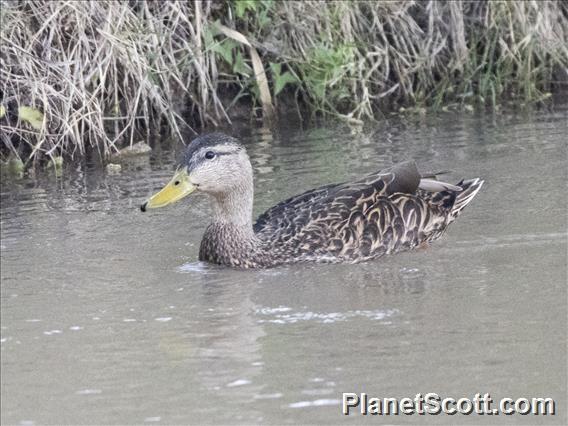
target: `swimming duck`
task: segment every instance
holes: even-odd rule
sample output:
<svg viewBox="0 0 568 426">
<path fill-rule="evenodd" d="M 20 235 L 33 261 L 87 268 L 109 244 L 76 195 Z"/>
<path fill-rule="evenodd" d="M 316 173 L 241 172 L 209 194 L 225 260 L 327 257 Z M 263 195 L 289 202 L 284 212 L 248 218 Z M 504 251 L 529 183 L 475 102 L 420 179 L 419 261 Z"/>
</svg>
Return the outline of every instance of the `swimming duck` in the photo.
<svg viewBox="0 0 568 426">
<path fill-rule="evenodd" d="M 188 145 L 174 177 L 163 189 L 142 204 L 141 210 L 164 207 L 198 190 L 210 195 L 213 202 L 213 217 L 202 238 L 199 254 L 199 260 L 241 268 L 260 268 L 305 261 L 324 262 L 358 262 L 378 258 L 384 255 L 414 248 L 439 238 L 481 188 L 483 181 L 479 179 L 462 180 L 456 186 L 438 181 L 434 175 L 422 176 L 413 161 L 403 162 L 355 181 L 328 185 L 302 193 L 281 202 L 260 215 L 254 224 L 252 220 L 253 202 L 253 170 L 245 148 L 234 138 L 218 132 L 198 137 Z"/>
</svg>

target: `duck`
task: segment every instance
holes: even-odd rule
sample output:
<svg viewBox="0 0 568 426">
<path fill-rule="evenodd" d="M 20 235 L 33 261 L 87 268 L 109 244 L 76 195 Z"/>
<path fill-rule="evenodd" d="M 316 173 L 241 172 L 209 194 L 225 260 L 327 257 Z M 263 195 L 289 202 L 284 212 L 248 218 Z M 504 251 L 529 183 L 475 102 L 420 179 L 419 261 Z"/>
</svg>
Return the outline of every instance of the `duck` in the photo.
<svg viewBox="0 0 568 426">
<path fill-rule="evenodd" d="M 424 246 L 440 238 L 480 190 L 484 182 L 479 178 L 462 180 L 455 185 L 439 181 L 438 174 L 420 174 L 414 160 L 405 161 L 350 182 L 329 184 L 291 197 L 268 209 L 253 222 L 253 169 L 245 147 L 234 137 L 221 133 L 210 133 L 199 136 L 188 144 L 172 179 L 158 192 L 145 201 L 140 207 L 143 212 L 169 205 L 197 191 L 207 194 L 211 198 L 213 210 L 211 222 L 204 231 L 199 250 L 199 260 L 235 268 L 265 268 L 301 262 L 340 263 L 355 263 L 377 259 L 383 256 Z"/>
</svg>

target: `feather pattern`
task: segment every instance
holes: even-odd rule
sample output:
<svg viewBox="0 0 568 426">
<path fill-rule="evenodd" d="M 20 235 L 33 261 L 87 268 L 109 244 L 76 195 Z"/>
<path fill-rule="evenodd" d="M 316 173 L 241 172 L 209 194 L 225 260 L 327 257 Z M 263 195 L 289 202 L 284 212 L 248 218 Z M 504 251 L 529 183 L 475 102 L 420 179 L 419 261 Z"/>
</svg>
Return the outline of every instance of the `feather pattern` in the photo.
<svg viewBox="0 0 568 426">
<path fill-rule="evenodd" d="M 257 242 L 247 247 L 238 260 L 214 258 L 217 263 L 231 263 L 235 266 L 260 267 L 303 261 L 332 262 L 358 262 L 376 258 L 384 255 L 414 248 L 424 243 L 433 241 L 440 237 L 461 211 L 473 198 L 484 182 L 477 179 L 461 182 L 457 185 L 441 184 L 433 188 L 421 189 L 421 178 L 413 162 L 405 162 L 386 170 L 369 175 L 359 181 L 328 185 L 302 193 L 279 203 L 259 216 L 253 228 Z M 205 240 L 200 257 L 205 260 L 212 260 L 208 253 L 215 243 Z M 217 239 L 223 231 L 217 228 Z M 226 246 L 224 252 L 229 252 Z"/>
</svg>

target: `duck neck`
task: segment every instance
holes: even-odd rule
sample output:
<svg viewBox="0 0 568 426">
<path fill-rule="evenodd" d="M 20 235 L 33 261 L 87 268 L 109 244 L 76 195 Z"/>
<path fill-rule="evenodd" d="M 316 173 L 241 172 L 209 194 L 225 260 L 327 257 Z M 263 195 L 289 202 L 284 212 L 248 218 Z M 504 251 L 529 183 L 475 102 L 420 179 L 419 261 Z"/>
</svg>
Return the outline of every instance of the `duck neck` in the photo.
<svg viewBox="0 0 568 426">
<path fill-rule="evenodd" d="M 252 216 L 253 204 L 253 186 L 251 181 L 249 185 L 236 186 L 231 192 L 214 195 L 214 223 L 219 224 L 234 226 L 245 235 L 253 236 Z"/>
</svg>

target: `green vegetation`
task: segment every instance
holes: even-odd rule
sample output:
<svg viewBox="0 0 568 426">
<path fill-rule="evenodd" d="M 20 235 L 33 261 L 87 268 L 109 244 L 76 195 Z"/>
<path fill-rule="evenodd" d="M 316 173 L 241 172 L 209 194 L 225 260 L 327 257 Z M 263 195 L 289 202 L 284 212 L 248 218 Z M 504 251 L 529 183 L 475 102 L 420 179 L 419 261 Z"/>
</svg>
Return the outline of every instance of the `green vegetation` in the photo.
<svg viewBox="0 0 568 426">
<path fill-rule="evenodd" d="M 247 107 L 255 115 L 270 119 L 275 111 L 295 108 L 306 117 L 331 116 L 358 123 L 397 108 L 495 107 L 508 100 L 521 104 L 541 102 L 568 82 L 568 5 L 562 1 L 494 1 L 490 2 L 394 1 L 305 1 L 245 0 L 205 2 L 193 1 L 1 1 L 0 133 L 2 157 L 14 156 L 26 161 L 70 155 L 83 155 L 89 146 L 106 158 L 120 149 L 166 129 L 176 136 L 187 130 L 228 122 L 237 111 Z"/>
</svg>

